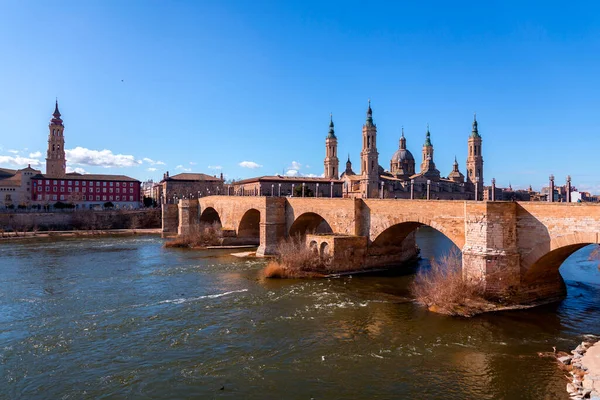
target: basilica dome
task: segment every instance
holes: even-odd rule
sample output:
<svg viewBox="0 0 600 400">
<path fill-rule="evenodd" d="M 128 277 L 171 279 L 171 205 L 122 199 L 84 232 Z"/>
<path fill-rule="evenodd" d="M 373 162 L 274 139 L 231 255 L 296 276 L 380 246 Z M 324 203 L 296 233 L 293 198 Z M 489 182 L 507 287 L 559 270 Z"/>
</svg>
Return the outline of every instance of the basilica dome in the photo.
<svg viewBox="0 0 600 400">
<path fill-rule="evenodd" d="M 414 158 L 412 154 L 409 150 L 400 148 L 402 149 L 398 149 L 393 155 L 391 159 L 392 163 L 400 163 L 406 161 L 414 161 Z"/>
</svg>

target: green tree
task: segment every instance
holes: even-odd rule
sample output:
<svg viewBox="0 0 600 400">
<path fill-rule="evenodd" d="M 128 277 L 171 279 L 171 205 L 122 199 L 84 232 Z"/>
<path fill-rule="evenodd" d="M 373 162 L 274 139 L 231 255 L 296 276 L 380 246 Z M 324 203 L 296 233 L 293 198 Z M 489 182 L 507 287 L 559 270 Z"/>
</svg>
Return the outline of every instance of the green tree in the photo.
<svg viewBox="0 0 600 400">
<path fill-rule="evenodd" d="M 145 196 L 144 195 L 143 201 L 144 207 L 156 207 L 156 202 L 153 198 Z"/>
<path fill-rule="evenodd" d="M 302 184 L 299 184 L 294 187 L 294 197 L 302 197 Z M 313 191 L 307 186 L 305 186 L 304 189 L 304 197 L 313 197 L 314 195 Z"/>
</svg>

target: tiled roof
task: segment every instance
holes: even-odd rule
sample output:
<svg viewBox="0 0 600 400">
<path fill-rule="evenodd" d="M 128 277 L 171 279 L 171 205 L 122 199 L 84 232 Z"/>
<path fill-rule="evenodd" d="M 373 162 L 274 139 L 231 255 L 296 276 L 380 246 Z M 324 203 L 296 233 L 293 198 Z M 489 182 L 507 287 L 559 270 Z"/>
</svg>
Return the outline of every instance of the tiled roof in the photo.
<svg viewBox="0 0 600 400">
<path fill-rule="evenodd" d="M 285 182 L 300 183 L 304 182 L 306 183 L 310 182 L 327 183 L 332 182 L 339 183 L 343 182 L 340 180 L 318 177 L 306 177 L 302 176 L 296 177 L 277 175 L 275 176 L 264 176 L 251 178 L 234 182 L 234 184 L 243 184 L 257 182 L 273 182 L 271 181 L 280 182 Z"/>
<path fill-rule="evenodd" d="M 49 175 L 45 174 L 39 174 L 33 177 L 37 179 L 65 179 L 84 180 L 89 181 L 93 180 L 98 181 L 116 181 L 139 182 L 138 180 L 124 175 L 93 174 L 81 174 L 72 172 L 74 173 L 68 173 L 63 177 L 53 177 Z"/>
<path fill-rule="evenodd" d="M 209 175 L 202 173 L 181 173 L 176 175 L 168 177 L 167 180 L 173 180 L 194 181 L 221 181 L 221 179 L 214 176 Z"/>
<path fill-rule="evenodd" d="M 0 177 L 5 176 L 10 176 L 15 175 L 17 171 L 15 170 L 4 168 L 0 168 Z"/>
</svg>

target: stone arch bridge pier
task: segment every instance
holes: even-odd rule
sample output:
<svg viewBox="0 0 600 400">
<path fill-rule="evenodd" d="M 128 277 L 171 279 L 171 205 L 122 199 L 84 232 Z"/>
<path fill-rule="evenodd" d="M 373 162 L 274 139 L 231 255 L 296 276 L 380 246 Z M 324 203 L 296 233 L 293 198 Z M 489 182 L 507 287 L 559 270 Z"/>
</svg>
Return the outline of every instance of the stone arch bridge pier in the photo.
<svg viewBox="0 0 600 400">
<path fill-rule="evenodd" d="M 400 264 L 416 256 L 415 231 L 421 225 L 430 226 L 448 237 L 462 252 L 463 276 L 467 279 L 483 279 L 489 294 L 510 294 L 522 302 L 557 298 L 566 294 L 566 288 L 558 270 L 563 261 L 574 252 L 587 245 L 600 243 L 600 205 L 578 203 L 511 202 L 326 198 L 302 198 L 211 196 L 190 200 L 179 200 L 179 204 L 163 204 L 163 233 L 183 235 L 201 223 L 220 222 L 225 236 L 231 243 L 258 245 L 257 255 L 271 255 L 276 253 L 279 240 L 299 234 L 315 250 L 332 256 L 334 268 L 340 272 Z"/>
</svg>

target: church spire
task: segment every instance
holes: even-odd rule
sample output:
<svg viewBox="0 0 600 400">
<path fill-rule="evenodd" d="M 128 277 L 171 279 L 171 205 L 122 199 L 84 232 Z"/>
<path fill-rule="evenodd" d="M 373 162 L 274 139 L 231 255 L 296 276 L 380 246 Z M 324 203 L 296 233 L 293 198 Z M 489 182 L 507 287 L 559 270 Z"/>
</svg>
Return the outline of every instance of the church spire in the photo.
<svg viewBox="0 0 600 400">
<path fill-rule="evenodd" d="M 369 126 L 373 126 L 373 122 L 371 105 L 370 98 L 368 101 L 368 108 L 367 112 L 366 125 Z"/>
<path fill-rule="evenodd" d="M 458 164 L 456 156 L 455 155 L 455 160 L 453 166 L 453 171 L 458 171 Z"/>
<path fill-rule="evenodd" d="M 55 106 L 55 112 L 54 110 L 53 116 L 57 117 L 57 118 L 61 116 L 61 115 L 58 108 L 58 102 L 56 97 Z"/>
<path fill-rule="evenodd" d="M 50 123 L 57 125 L 62 125 L 63 120 L 62 122 L 60 111 L 59 113 L 58 102 L 56 98 L 55 105 L 55 109 L 53 115 L 52 113 L 53 117 Z"/>
<path fill-rule="evenodd" d="M 474 120 L 472 126 L 472 132 L 471 136 L 477 138 L 481 137 L 480 136 L 478 132 L 478 123 L 476 119 L 476 113 L 474 113 Z"/>
<path fill-rule="evenodd" d="M 430 135 L 429 124 L 427 124 L 426 140 L 425 141 L 424 146 L 432 146 L 430 138 Z"/>
<path fill-rule="evenodd" d="M 330 121 L 328 134 L 327 138 L 336 138 L 334 130 L 334 124 L 332 118 L 332 113 L 330 113 Z"/>
<path fill-rule="evenodd" d="M 404 129 L 402 126 L 402 130 L 401 137 L 399 143 L 399 147 L 401 150 L 405 150 L 406 148 L 406 140 L 404 134 Z"/>
</svg>

